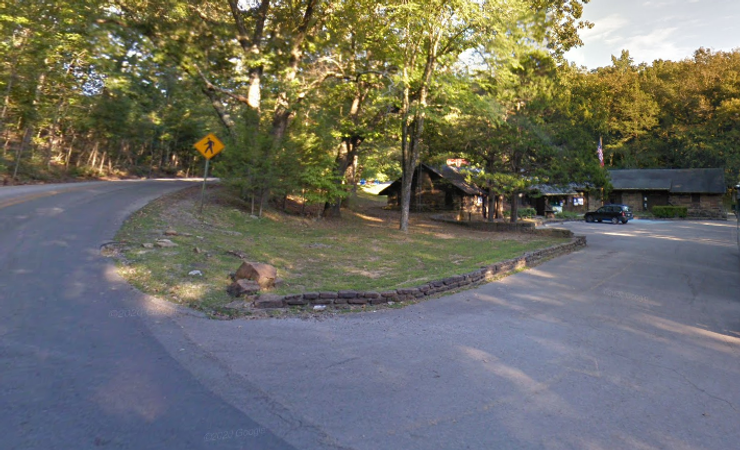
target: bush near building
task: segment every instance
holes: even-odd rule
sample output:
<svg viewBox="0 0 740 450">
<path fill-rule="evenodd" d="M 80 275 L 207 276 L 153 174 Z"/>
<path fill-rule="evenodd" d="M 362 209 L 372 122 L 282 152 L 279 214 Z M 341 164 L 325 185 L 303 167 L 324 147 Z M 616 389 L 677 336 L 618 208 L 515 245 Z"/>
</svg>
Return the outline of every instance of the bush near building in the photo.
<svg viewBox="0 0 740 450">
<path fill-rule="evenodd" d="M 658 218 L 686 218 L 688 214 L 688 208 L 684 206 L 653 206 L 652 211 L 653 215 Z"/>
</svg>

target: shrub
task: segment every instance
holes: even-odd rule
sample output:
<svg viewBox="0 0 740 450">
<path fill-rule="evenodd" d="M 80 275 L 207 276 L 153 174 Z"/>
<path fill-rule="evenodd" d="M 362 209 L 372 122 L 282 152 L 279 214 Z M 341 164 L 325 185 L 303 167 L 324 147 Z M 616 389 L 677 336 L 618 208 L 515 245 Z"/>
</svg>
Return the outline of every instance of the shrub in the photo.
<svg viewBox="0 0 740 450">
<path fill-rule="evenodd" d="M 682 218 L 687 218 L 688 208 L 684 206 L 653 206 L 652 211 L 653 215 L 658 218 L 673 218 L 677 217 Z"/>
<path fill-rule="evenodd" d="M 537 211 L 533 208 L 522 208 L 518 210 L 518 217 L 523 218 L 531 218 L 535 216 Z"/>
<path fill-rule="evenodd" d="M 82 166 L 78 167 L 73 167 L 69 169 L 68 174 L 70 177 L 77 178 L 95 178 L 97 175 L 97 171 L 89 166 Z"/>
<path fill-rule="evenodd" d="M 555 217 L 559 219 L 576 219 L 580 217 L 581 215 L 575 212 L 569 211 L 563 211 L 558 213 L 557 214 L 556 212 Z"/>
<path fill-rule="evenodd" d="M 518 211 L 518 218 L 531 218 L 535 216 L 537 211 L 533 208 L 519 208 Z M 505 218 L 509 218 L 511 214 L 509 210 L 505 210 L 503 214 Z"/>
</svg>

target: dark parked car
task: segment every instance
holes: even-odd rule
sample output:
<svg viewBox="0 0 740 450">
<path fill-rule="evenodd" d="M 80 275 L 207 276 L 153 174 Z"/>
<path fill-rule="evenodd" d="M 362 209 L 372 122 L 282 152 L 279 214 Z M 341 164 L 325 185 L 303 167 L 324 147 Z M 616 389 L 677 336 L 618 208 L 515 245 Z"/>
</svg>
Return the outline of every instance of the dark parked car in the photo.
<svg viewBox="0 0 740 450">
<path fill-rule="evenodd" d="M 601 207 L 595 211 L 587 212 L 585 215 L 586 222 L 595 222 L 593 221 L 601 222 L 605 220 L 615 224 L 620 222 L 624 224 L 633 219 L 633 213 L 628 205 L 610 204 Z"/>
</svg>

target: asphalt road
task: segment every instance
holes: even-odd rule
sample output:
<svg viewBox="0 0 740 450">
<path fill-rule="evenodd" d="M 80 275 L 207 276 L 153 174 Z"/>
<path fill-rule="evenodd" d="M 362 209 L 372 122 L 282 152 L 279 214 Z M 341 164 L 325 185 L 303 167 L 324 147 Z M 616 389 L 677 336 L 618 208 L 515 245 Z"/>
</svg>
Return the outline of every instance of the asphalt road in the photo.
<svg viewBox="0 0 740 450">
<path fill-rule="evenodd" d="M 689 222 L 635 221 L 625 225 L 572 223 L 564 225 L 588 237 L 588 248 L 482 287 L 397 310 L 349 315 L 323 320 L 282 320 L 207 322 L 186 315 L 175 319 L 187 336 L 233 373 L 257 386 L 310 426 L 329 435 L 347 449 L 642 449 L 738 449 L 740 436 L 740 258 L 735 242 L 735 225 L 730 222 Z M 258 410 L 248 411 L 280 434 L 282 426 Z"/>
<path fill-rule="evenodd" d="M 80 185 L 16 192 L 0 189 L 0 449 L 220 449 L 224 448 L 261 449 L 730 449 L 740 442 L 740 265 L 732 222 L 632 222 L 626 225 L 572 223 L 565 225 L 589 237 L 588 248 L 480 288 L 396 310 L 314 319 L 211 321 L 143 296 L 126 285 L 99 252 L 100 245 L 110 240 L 126 215 L 156 196 L 184 185 L 174 181 Z"/>
<path fill-rule="evenodd" d="M 109 261 L 100 256 L 100 245 L 111 240 L 125 217 L 159 195 L 191 184 L 181 181 L 139 181 L 0 188 L 0 449 L 245 449 L 290 449 L 294 448 L 200 383 L 172 357 L 146 325 L 168 311 L 153 309 L 150 302 L 119 279 Z M 179 353 L 190 353 L 182 346 Z"/>
</svg>

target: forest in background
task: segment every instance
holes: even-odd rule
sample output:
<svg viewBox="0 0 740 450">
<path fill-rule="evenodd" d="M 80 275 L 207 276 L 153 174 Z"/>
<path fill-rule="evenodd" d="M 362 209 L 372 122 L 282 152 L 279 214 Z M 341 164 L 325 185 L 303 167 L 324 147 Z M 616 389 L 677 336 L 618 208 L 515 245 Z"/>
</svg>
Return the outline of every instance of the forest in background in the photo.
<svg viewBox="0 0 740 450">
<path fill-rule="evenodd" d="M 469 0 L 410 0 L 377 2 L 365 0 L 267 0 L 183 1 L 174 0 L 50 1 L 4 2 L 0 15 L 0 146 L 0 176 L 4 184 L 69 178 L 144 176 L 199 176 L 204 162 L 192 145 L 212 131 L 227 145 L 213 161 L 214 172 L 260 208 L 269 199 L 296 195 L 311 203 L 326 204 L 325 216 L 338 215 L 341 201 L 360 177 L 385 180 L 404 176 L 405 197 L 410 194 L 410 173 L 419 161 L 437 164 L 451 157 L 465 158 L 480 171 L 470 175 L 496 195 L 510 195 L 536 183 L 590 182 L 594 187 L 608 186 L 607 168 L 725 168 L 728 187 L 740 182 L 740 50 L 722 53 L 700 48 L 688 59 L 635 65 L 627 50 L 612 58 L 612 65 L 591 72 L 568 63 L 561 55 L 581 43 L 577 31 L 592 25 L 581 20 L 582 0 L 473 1 Z M 601 169 L 595 151 L 602 138 L 606 167 Z"/>
</svg>

